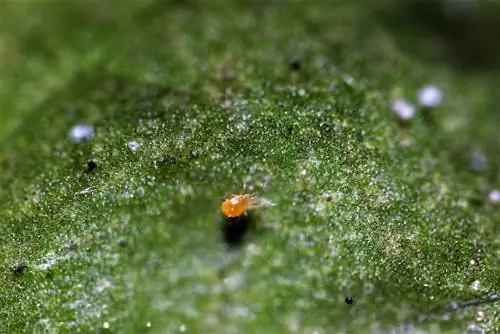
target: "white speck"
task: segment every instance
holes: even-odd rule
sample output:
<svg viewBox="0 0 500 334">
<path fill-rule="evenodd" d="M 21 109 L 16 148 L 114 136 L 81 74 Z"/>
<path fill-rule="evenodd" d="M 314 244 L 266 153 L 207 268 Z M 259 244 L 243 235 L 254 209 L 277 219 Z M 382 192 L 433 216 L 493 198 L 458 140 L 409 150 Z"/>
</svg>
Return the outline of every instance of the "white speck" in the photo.
<svg viewBox="0 0 500 334">
<path fill-rule="evenodd" d="M 126 190 L 122 192 L 121 197 L 127 199 L 133 198 L 134 196 L 133 192 L 129 191 L 130 190 Z"/>
<path fill-rule="evenodd" d="M 500 203 L 500 191 L 495 189 L 494 189 L 490 191 L 489 196 L 488 196 L 490 201 L 494 203 Z"/>
<path fill-rule="evenodd" d="M 391 103 L 391 107 L 392 111 L 396 114 L 397 117 L 403 120 L 409 120 L 415 117 L 416 111 L 415 112 L 415 107 L 407 101 L 403 99 L 396 99 Z"/>
<path fill-rule="evenodd" d="M 479 311 L 476 312 L 476 321 L 478 322 L 482 322 L 484 320 L 485 316 L 484 312 L 479 310 Z"/>
<path fill-rule="evenodd" d="M 86 124 L 76 124 L 70 131 L 69 136 L 72 141 L 76 143 L 80 143 L 91 139 L 94 137 L 94 131 L 92 127 Z"/>
<path fill-rule="evenodd" d="M 138 143 L 134 141 L 131 141 L 127 143 L 127 147 L 132 151 L 134 152 L 138 150 L 139 150 L 139 149 L 141 145 Z"/>
<path fill-rule="evenodd" d="M 145 326 L 148 328 L 152 327 L 151 326 L 151 322 L 148 321 L 148 323 L 147 321 Z"/>
<path fill-rule="evenodd" d="M 103 325 L 104 330 L 105 329 L 109 329 L 110 327 L 110 326 L 109 322 L 104 322 Z"/>
<path fill-rule="evenodd" d="M 248 318 L 250 313 L 250 311 L 247 307 L 239 306 L 233 306 L 231 310 L 231 315 L 235 317 L 246 318 Z"/>
<path fill-rule="evenodd" d="M 481 327 L 474 323 L 470 323 L 469 325 L 468 323 L 467 329 L 472 332 L 484 332 L 481 329 Z"/>
<path fill-rule="evenodd" d="M 58 256 L 51 252 L 49 252 L 42 260 L 40 264 L 35 266 L 34 268 L 38 270 L 47 270 L 54 266 L 58 261 L 67 259 L 67 256 Z"/>
<path fill-rule="evenodd" d="M 85 194 L 92 192 L 92 187 L 88 187 L 84 189 L 75 193 L 76 194 L 78 195 Z"/>
<path fill-rule="evenodd" d="M 476 281 L 472 282 L 471 286 L 471 290 L 472 289 L 476 291 L 480 289 L 480 282 L 478 280 L 474 280 Z"/>
<path fill-rule="evenodd" d="M 256 205 L 263 206 L 276 206 L 277 204 L 277 203 L 267 198 L 261 197 L 256 197 L 254 198 L 254 202 Z"/>
<path fill-rule="evenodd" d="M 233 291 L 239 288 L 244 282 L 244 277 L 241 273 L 237 273 L 227 277 L 224 281 L 224 282 L 227 288 L 231 291 Z"/>
<path fill-rule="evenodd" d="M 108 279 L 104 278 L 97 284 L 96 288 L 95 288 L 98 293 L 102 293 L 105 290 L 111 286 L 111 282 Z"/>
<path fill-rule="evenodd" d="M 473 260 L 470 260 L 470 265 L 473 266 L 476 264 L 475 260 L 471 259 Z"/>
<path fill-rule="evenodd" d="M 182 332 L 185 332 L 187 328 L 186 329 L 186 325 L 182 324 L 179 329 L 181 333 Z"/>
<path fill-rule="evenodd" d="M 297 314 L 290 314 L 286 319 L 285 321 L 288 327 L 289 332 L 294 333 L 298 332 L 300 327 L 299 319 Z"/>
<path fill-rule="evenodd" d="M 298 91 L 298 95 L 301 96 L 305 96 L 306 93 L 304 89 L 299 89 Z"/>
<path fill-rule="evenodd" d="M 435 108 L 442 104 L 443 98 L 443 94 L 442 92 L 437 86 L 433 85 L 426 85 L 419 90 L 418 94 L 418 98 L 419 102 L 422 106 L 430 108 Z"/>
<path fill-rule="evenodd" d="M 307 174 L 307 170 L 303 169 L 305 170 L 303 170 L 299 173 L 303 176 L 305 176 Z"/>
<path fill-rule="evenodd" d="M 226 99 L 226 101 L 225 99 L 221 105 L 222 108 L 228 108 L 232 105 L 232 101 L 228 99 Z"/>
<path fill-rule="evenodd" d="M 351 76 L 346 76 L 344 79 L 345 84 L 349 85 L 353 85 L 354 81 L 354 78 Z"/>
</svg>

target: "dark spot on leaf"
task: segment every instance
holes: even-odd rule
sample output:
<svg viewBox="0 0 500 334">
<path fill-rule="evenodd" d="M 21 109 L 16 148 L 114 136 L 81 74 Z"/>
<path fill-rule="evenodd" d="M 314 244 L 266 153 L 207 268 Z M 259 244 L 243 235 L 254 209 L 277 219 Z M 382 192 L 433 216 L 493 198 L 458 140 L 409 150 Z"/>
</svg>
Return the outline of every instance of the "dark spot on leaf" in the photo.
<svg viewBox="0 0 500 334">
<path fill-rule="evenodd" d="M 350 304 L 354 303 L 353 302 L 353 298 L 349 296 L 345 298 L 345 303 Z"/>
<path fill-rule="evenodd" d="M 17 262 L 13 264 L 12 264 L 10 268 L 10 270 L 13 274 L 17 275 L 21 275 L 25 272 L 28 267 L 26 263 L 24 262 Z"/>
<path fill-rule="evenodd" d="M 485 202 L 485 199 L 481 197 L 477 196 L 472 196 L 474 197 L 469 198 L 469 202 L 472 206 L 479 207 L 483 206 Z"/>
<path fill-rule="evenodd" d="M 119 246 L 122 247 L 126 247 L 127 243 L 125 239 L 121 238 L 118 243 Z"/>
<path fill-rule="evenodd" d="M 97 163 L 93 160 L 92 159 L 87 161 L 87 166 L 86 171 L 89 172 L 90 172 L 96 169 L 97 165 Z"/>
<path fill-rule="evenodd" d="M 252 212 L 248 212 L 247 215 L 242 215 L 238 217 L 232 218 L 227 217 L 223 216 L 222 220 L 221 229 L 222 237 L 225 244 L 230 248 L 236 248 L 241 247 L 244 243 L 247 236 L 249 232 L 255 229 L 256 225 L 256 216 Z"/>
<path fill-rule="evenodd" d="M 54 272 L 53 270 L 49 268 L 50 269 L 47 269 L 45 276 L 48 279 L 52 279 L 54 276 Z"/>
<path fill-rule="evenodd" d="M 290 60 L 288 66 L 289 64 L 290 69 L 294 70 L 292 71 L 296 71 L 300 70 L 301 66 L 301 62 L 297 59 L 295 58 Z"/>
</svg>

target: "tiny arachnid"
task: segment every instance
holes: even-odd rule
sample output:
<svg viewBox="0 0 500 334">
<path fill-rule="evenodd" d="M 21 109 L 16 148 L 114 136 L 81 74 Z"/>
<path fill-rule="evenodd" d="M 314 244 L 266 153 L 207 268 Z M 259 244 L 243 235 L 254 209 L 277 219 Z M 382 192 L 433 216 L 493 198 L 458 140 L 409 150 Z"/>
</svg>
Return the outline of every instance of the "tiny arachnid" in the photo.
<svg viewBox="0 0 500 334">
<path fill-rule="evenodd" d="M 254 207 L 253 203 L 253 199 L 256 194 L 254 192 L 249 194 L 244 194 L 230 195 L 224 199 L 221 205 L 221 210 L 224 215 L 229 218 L 233 218 L 238 217 L 242 215 L 247 215 L 247 209 Z"/>
</svg>

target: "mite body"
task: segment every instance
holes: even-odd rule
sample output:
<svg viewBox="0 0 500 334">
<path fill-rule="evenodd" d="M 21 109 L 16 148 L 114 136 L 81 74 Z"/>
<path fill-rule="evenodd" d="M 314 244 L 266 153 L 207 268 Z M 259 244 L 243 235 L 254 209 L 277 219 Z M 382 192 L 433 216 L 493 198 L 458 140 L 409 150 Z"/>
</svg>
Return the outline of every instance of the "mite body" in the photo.
<svg viewBox="0 0 500 334">
<path fill-rule="evenodd" d="M 249 208 L 253 207 L 253 200 L 255 193 L 249 194 L 242 194 L 232 195 L 224 199 L 221 205 L 221 210 L 224 215 L 229 218 L 233 218 L 238 217 L 242 215 L 246 215 Z"/>
</svg>

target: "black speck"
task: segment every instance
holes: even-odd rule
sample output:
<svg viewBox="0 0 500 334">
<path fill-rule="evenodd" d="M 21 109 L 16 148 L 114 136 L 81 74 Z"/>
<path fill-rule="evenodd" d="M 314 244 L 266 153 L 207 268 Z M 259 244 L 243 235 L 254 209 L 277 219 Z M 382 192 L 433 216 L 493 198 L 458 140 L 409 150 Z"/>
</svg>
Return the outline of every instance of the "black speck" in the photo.
<svg viewBox="0 0 500 334">
<path fill-rule="evenodd" d="M 93 160 L 88 160 L 87 163 L 87 172 L 90 172 L 96 169 L 97 165 L 97 163 Z"/>
<path fill-rule="evenodd" d="M 353 302 L 353 298 L 349 296 L 345 298 L 345 303 L 350 304 L 354 303 Z"/>
<path fill-rule="evenodd" d="M 289 66 L 293 71 L 297 71 L 301 69 L 301 62 L 297 59 L 293 59 L 289 61 Z"/>
<path fill-rule="evenodd" d="M 26 263 L 22 262 L 17 262 L 13 264 L 12 264 L 10 268 L 10 270 L 13 274 L 17 275 L 21 275 L 25 273 L 25 272 L 28 267 Z"/>
<path fill-rule="evenodd" d="M 127 243 L 125 239 L 121 238 L 118 243 L 119 246 L 122 247 L 126 247 L 127 245 Z"/>
</svg>

